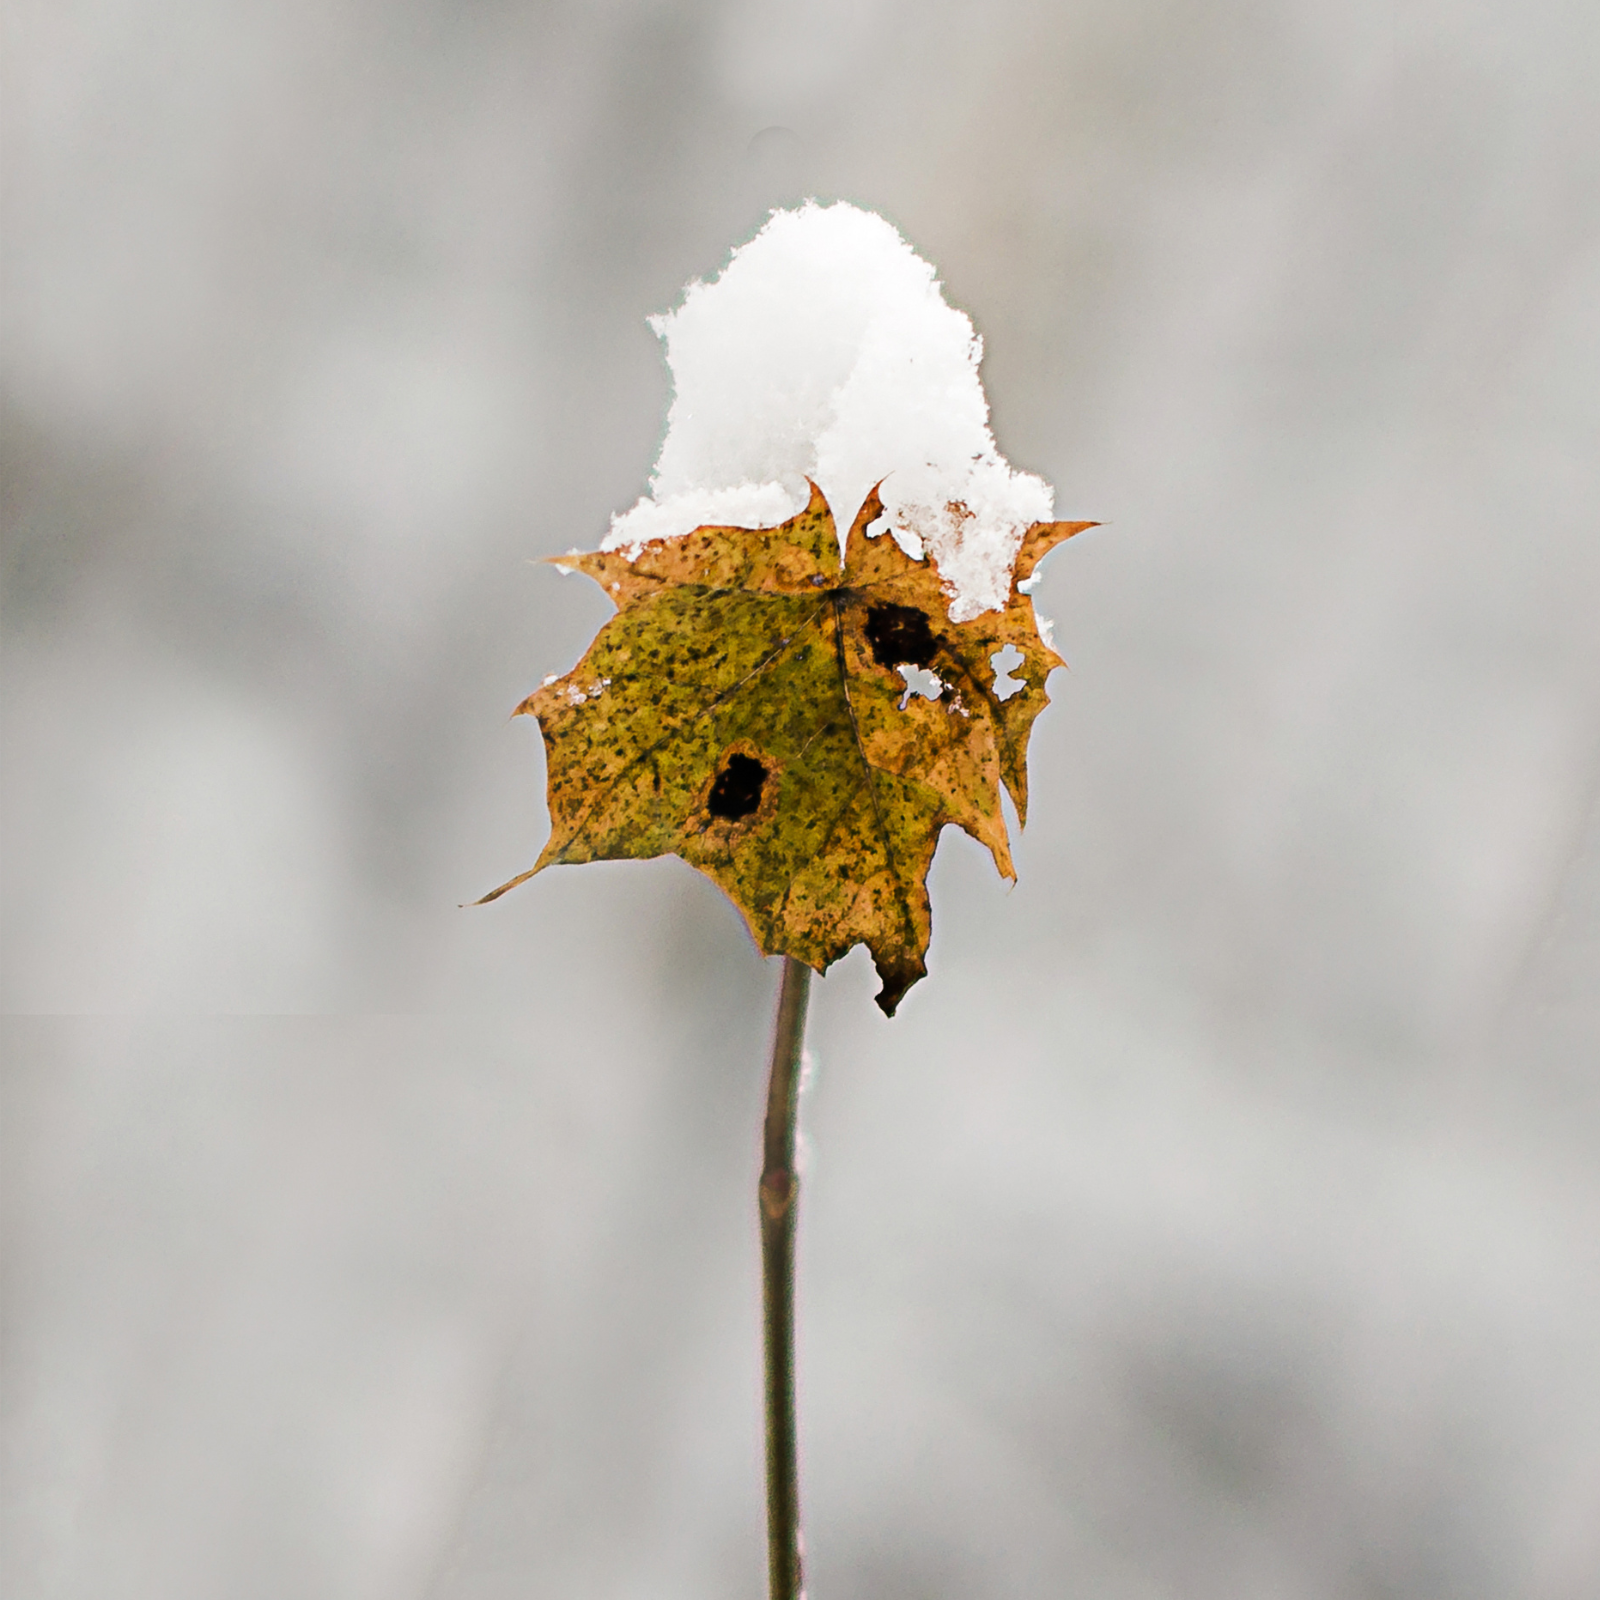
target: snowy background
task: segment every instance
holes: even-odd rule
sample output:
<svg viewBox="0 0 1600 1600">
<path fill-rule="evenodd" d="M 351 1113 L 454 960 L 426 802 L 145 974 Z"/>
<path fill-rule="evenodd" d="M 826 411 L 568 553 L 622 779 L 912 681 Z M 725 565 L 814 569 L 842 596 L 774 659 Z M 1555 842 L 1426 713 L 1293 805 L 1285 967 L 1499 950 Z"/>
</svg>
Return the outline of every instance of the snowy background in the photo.
<svg viewBox="0 0 1600 1600">
<path fill-rule="evenodd" d="M 676 861 L 554 871 L 488 909 L 457 907 L 531 862 L 545 831 L 537 730 L 506 715 L 544 675 L 570 667 L 608 607 L 529 558 L 595 541 L 644 488 L 669 396 L 648 316 L 805 192 L 881 208 L 979 325 L 1000 449 L 1056 485 L 1058 514 L 1107 522 L 1054 555 L 1038 598 L 1070 663 L 1033 738 L 1033 815 L 1010 893 L 971 843 L 949 834 L 935 869 L 932 974 L 885 1023 L 859 951 L 816 990 L 802 1270 L 804 1479 L 814 1600 L 1589 1600 L 1600 1577 L 1600 11 L 1583 0 L 1280 0 L 666 5 L 639 0 L 13 0 L 5 14 L 4 1400 L 7 1515 L 0 1582 L 10 1600 L 736 1600 L 762 1592 L 754 1186 L 761 1063 L 776 982 L 717 893 Z"/>
</svg>

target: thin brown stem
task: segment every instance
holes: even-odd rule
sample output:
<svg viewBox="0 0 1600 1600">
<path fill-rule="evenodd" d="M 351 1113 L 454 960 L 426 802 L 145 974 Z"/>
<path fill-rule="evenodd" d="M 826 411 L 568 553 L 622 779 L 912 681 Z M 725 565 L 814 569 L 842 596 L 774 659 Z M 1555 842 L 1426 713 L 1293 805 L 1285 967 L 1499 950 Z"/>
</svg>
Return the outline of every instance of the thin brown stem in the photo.
<svg viewBox="0 0 1600 1600">
<path fill-rule="evenodd" d="M 798 1447 L 795 1405 L 794 1270 L 798 1182 L 796 1167 L 796 1134 L 801 1065 L 810 968 L 786 956 L 776 1020 L 764 1131 L 763 1166 L 758 1192 L 762 1247 L 765 1374 L 766 1461 L 770 1600 L 800 1600 L 803 1592 L 798 1483 Z"/>
</svg>

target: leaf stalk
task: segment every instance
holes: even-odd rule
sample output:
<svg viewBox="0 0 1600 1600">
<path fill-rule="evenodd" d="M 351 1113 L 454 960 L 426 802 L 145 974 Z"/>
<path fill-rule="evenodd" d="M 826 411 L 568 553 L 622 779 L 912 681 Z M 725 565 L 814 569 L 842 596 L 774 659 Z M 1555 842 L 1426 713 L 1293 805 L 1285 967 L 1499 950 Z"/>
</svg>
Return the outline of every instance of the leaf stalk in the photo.
<svg viewBox="0 0 1600 1600">
<path fill-rule="evenodd" d="M 797 1117 L 810 968 L 785 956 L 772 1050 L 758 1204 L 762 1240 L 766 1464 L 770 1600 L 801 1600 L 803 1587 L 798 1480 L 798 1444 L 795 1399 L 795 1245 L 798 1193 L 796 1154 Z"/>
</svg>

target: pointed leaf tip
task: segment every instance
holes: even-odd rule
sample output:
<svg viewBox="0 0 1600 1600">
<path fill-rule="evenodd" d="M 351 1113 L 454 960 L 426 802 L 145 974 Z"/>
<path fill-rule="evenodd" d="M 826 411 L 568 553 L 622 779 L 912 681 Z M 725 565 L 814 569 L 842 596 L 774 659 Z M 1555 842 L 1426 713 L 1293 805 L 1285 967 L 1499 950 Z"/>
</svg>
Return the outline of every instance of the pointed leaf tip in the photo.
<svg viewBox="0 0 1600 1600">
<path fill-rule="evenodd" d="M 1015 581 L 1020 585 L 1031 578 L 1038 563 L 1062 542 L 1085 530 L 1102 525 L 1093 521 L 1078 522 L 1049 522 L 1035 523 L 1026 530 L 1014 569 Z"/>
</svg>

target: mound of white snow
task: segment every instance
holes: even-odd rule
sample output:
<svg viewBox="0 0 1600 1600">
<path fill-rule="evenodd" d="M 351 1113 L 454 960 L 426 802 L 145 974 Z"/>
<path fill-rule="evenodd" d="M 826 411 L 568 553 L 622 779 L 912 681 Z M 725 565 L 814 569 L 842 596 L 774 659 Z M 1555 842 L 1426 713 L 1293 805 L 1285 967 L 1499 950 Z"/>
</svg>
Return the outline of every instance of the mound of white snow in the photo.
<svg viewBox="0 0 1600 1600">
<path fill-rule="evenodd" d="M 675 388 L 665 437 L 646 497 L 615 519 L 605 547 L 633 546 L 709 524 L 772 527 L 804 508 L 808 477 L 819 484 L 843 533 L 878 480 L 889 528 L 910 554 L 931 556 L 951 598 L 950 615 L 957 622 L 1005 605 L 1023 530 L 1052 516 L 1053 492 L 1041 478 L 1012 470 L 995 446 L 979 374 L 982 346 L 967 316 L 946 304 L 934 272 L 883 218 L 845 203 L 823 207 L 811 201 L 795 211 L 775 211 L 756 238 L 738 248 L 717 280 L 689 284 L 679 308 L 650 320 L 664 344 Z"/>
</svg>

